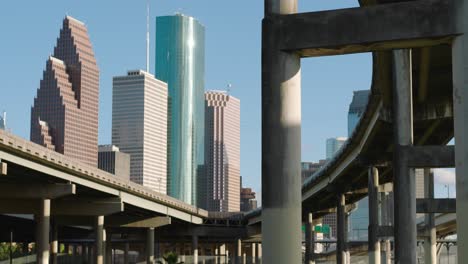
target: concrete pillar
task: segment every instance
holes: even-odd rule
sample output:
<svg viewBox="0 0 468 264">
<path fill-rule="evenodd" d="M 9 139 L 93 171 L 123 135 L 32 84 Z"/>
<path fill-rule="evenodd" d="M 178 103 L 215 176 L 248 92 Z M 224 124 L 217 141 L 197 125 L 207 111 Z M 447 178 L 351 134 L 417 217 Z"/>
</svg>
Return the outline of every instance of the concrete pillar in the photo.
<svg viewBox="0 0 468 264">
<path fill-rule="evenodd" d="M 245 253 L 243 253 L 243 259 L 242 264 L 247 264 L 247 254 Z"/>
<path fill-rule="evenodd" d="M 77 253 L 78 249 L 78 245 L 74 244 L 73 246 L 72 244 L 72 254 L 75 258 L 78 254 L 78 251 Z"/>
<path fill-rule="evenodd" d="M 404 156 L 400 153 L 399 148 L 403 146 L 409 146 L 413 145 L 412 76 L 411 50 L 393 50 L 393 57 L 394 86 L 393 93 L 393 112 L 394 144 L 395 142 L 393 169 L 394 175 L 395 219 L 395 263 L 416 264 L 417 235 L 416 230 L 416 207 L 415 184 L 415 178 L 414 169 L 407 167 L 407 161 Z"/>
<path fill-rule="evenodd" d="M 93 254 L 93 247 L 92 245 L 88 245 L 87 248 L 87 257 L 88 263 L 92 263 L 93 257 L 92 258 Z"/>
<path fill-rule="evenodd" d="M 154 252 L 154 243 L 155 229 L 153 228 L 149 228 L 147 229 L 146 244 L 146 260 L 147 264 L 153 264 L 155 263 Z"/>
<path fill-rule="evenodd" d="M 337 205 L 337 243 L 336 256 L 337 264 L 347 264 L 346 247 L 347 249 L 346 242 L 346 235 L 345 212 L 345 195 L 341 194 L 339 196 L 338 194 Z"/>
<path fill-rule="evenodd" d="M 192 245 L 193 257 L 193 261 L 194 263 L 198 263 L 198 236 L 194 235 L 192 237 Z"/>
<path fill-rule="evenodd" d="M 129 249 L 130 247 L 128 242 L 127 241 L 124 245 L 124 264 L 128 264 L 129 262 Z"/>
<path fill-rule="evenodd" d="M 436 228 L 435 226 L 434 213 L 426 213 L 425 216 L 425 229 L 424 248 L 424 252 L 425 264 L 436 264 L 437 262 Z M 434 176 L 429 168 L 424 168 L 424 186 L 425 198 L 434 198 Z"/>
<path fill-rule="evenodd" d="M 56 223 L 52 223 L 51 237 L 52 235 L 50 245 L 51 255 L 50 262 L 53 264 L 58 264 L 57 259 L 59 251 L 58 236 L 58 228 Z"/>
<path fill-rule="evenodd" d="M 468 75 L 468 2 L 463 0 L 454 0 L 455 5 L 453 19 L 455 19 L 457 27 L 464 34 L 457 36 L 454 40 L 452 48 L 453 82 L 454 126 L 455 142 L 456 178 L 456 200 L 457 223 L 468 223 L 468 137 Z M 458 263 L 468 263 L 468 225 L 461 224 L 457 226 L 457 252 Z"/>
<path fill-rule="evenodd" d="M 104 250 L 103 246 L 104 240 L 104 216 L 97 216 L 95 220 L 95 239 L 94 252 L 94 256 L 95 264 L 104 264 Z"/>
<path fill-rule="evenodd" d="M 36 217 L 37 223 L 37 233 L 36 231 L 37 236 L 36 240 L 37 262 L 39 264 L 49 264 L 49 253 L 50 247 L 49 243 L 50 221 L 50 199 L 41 199 L 40 201 L 39 212 Z"/>
<path fill-rule="evenodd" d="M 256 243 L 252 243 L 251 245 L 251 249 L 252 261 L 253 264 L 256 263 Z"/>
<path fill-rule="evenodd" d="M 368 206 L 369 214 L 368 243 L 368 248 L 369 264 L 381 264 L 380 254 L 380 243 L 378 238 L 379 216 L 378 208 L 379 206 L 378 190 L 379 184 L 379 178 L 378 169 L 375 167 L 370 167 L 368 174 L 368 192 L 369 208 Z"/>
<path fill-rule="evenodd" d="M 302 259 L 301 248 L 302 244 L 301 223 L 301 130 L 301 95 L 300 58 L 298 54 L 280 51 L 278 37 L 272 25 L 272 20 L 276 19 L 276 14 L 291 14 L 297 12 L 297 0 L 266 0 L 265 5 L 265 18 L 263 22 L 262 61 L 262 207 L 262 238 L 265 252 L 264 262 L 269 264 L 300 263 Z"/>
<path fill-rule="evenodd" d="M 384 245 L 385 243 L 385 262 L 384 260 L 383 264 L 392 264 L 391 254 L 392 254 L 391 244 L 390 240 L 385 240 Z"/>
<path fill-rule="evenodd" d="M 239 239 L 237 239 L 236 256 L 235 261 L 236 264 L 240 264 L 242 261 L 242 241 L 239 237 Z"/>
<path fill-rule="evenodd" d="M 219 262 L 219 250 L 218 246 L 215 246 L 215 252 L 214 250 L 215 254 L 215 264 L 218 264 Z"/>
<path fill-rule="evenodd" d="M 308 222 L 306 223 L 305 242 L 305 264 L 315 264 L 314 257 L 314 245 L 315 247 L 314 240 L 314 234 L 313 217 L 312 213 L 308 213 Z"/>
<path fill-rule="evenodd" d="M 262 245 L 261 243 L 257 243 L 257 252 L 256 250 L 257 256 L 257 263 L 262 263 Z"/>
<path fill-rule="evenodd" d="M 105 248 L 106 252 L 105 263 L 110 264 L 114 263 L 113 262 L 113 251 L 112 247 L 111 234 L 108 232 L 106 232 L 106 237 Z"/>
<path fill-rule="evenodd" d="M 220 262 L 221 264 L 225 264 L 226 262 L 226 244 L 221 244 L 219 248 L 219 252 L 221 256 Z"/>
</svg>

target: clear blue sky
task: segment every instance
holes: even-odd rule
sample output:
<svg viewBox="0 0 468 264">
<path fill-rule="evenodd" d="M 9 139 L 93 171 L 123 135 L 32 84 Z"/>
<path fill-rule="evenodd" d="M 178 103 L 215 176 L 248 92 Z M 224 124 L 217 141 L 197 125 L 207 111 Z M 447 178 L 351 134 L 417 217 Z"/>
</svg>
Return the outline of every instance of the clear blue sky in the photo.
<svg viewBox="0 0 468 264">
<path fill-rule="evenodd" d="M 47 57 L 52 53 L 65 14 L 86 22 L 100 70 L 99 144 L 106 144 L 111 142 L 111 114 L 112 76 L 125 74 L 128 69 L 145 68 L 146 0 L 51 0 L 45 1 L 29 0 L 25 1 L 4 1 L 0 10 L 0 30 L 1 34 L 0 51 L 0 109 L 8 112 L 8 127 L 17 135 L 29 139 L 30 109 L 44 69 Z M 261 20 L 263 16 L 263 0 L 151 0 L 151 71 L 154 71 L 154 24 L 156 16 L 173 14 L 179 12 L 196 17 L 206 28 L 206 89 L 224 89 L 228 83 L 233 83 L 232 94 L 241 99 L 241 171 L 245 185 L 252 186 L 260 195 L 261 169 L 261 88 L 260 84 L 261 72 L 260 64 L 261 52 Z M 315 161 L 325 157 L 325 138 L 347 135 L 347 112 L 353 90 L 369 89 L 371 77 L 371 54 L 352 55 L 307 59 L 302 60 L 302 116 L 303 120 L 302 137 L 302 155 L 304 161 Z M 301 12 L 357 6 L 356 0 L 299 0 Z"/>
</svg>

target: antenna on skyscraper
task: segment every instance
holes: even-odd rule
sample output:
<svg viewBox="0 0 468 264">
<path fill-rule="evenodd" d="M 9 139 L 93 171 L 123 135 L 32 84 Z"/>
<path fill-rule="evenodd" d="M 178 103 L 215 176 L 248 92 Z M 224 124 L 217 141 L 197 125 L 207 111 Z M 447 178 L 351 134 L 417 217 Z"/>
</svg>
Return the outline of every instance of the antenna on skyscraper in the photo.
<svg viewBox="0 0 468 264">
<path fill-rule="evenodd" d="M 227 92 L 228 96 L 232 87 L 232 85 L 233 84 L 229 83 L 227 85 Z"/>
<path fill-rule="evenodd" d="M 147 23 L 146 42 L 146 72 L 149 73 L 149 61 L 150 43 L 150 2 L 151 1 L 147 0 Z"/>
</svg>

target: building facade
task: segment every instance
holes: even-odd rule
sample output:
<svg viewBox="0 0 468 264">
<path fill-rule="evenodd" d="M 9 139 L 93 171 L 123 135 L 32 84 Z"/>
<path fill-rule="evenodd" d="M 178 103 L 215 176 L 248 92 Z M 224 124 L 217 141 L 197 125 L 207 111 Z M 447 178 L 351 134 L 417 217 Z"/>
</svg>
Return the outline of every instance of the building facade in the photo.
<svg viewBox="0 0 468 264">
<path fill-rule="evenodd" d="M 167 83 L 169 92 L 168 107 L 169 114 L 168 131 L 168 194 L 184 202 L 195 205 L 199 202 L 198 187 L 199 183 L 198 179 L 204 172 L 204 122 L 205 50 L 205 29 L 195 18 L 179 14 L 172 16 L 156 17 L 156 57 L 155 74 L 157 78 Z"/>
<path fill-rule="evenodd" d="M 361 117 L 364 113 L 367 105 L 370 93 L 370 90 L 360 90 L 356 91 L 353 91 L 353 96 L 352 101 L 350 104 L 348 114 L 348 137 L 350 137 L 358 123 Z"/>
<path fill-rule="evenodd" d="M 209 211 L 231 212 L 240 210 L 240 197 L 239 190 L 241 186 L 240 179 L 240 100 L 224 92 L 212 91 L 205 92 L 205 172 L 204 176 L 200 177 L 200 185 L 199 189 L 201 200 L 199 205 Z"/>
<path fill-rule="evenodd" d="M 98 145 L 98 168 L 102 170 L 106 171 L 116 176 L 121 178 L 130 179 L 130 155 L 126 153 L 120 152 L 119 148 L 113 145 Z"/>
<path fill-rule="evenodd" d="M 332 159 L 335 154 L 339 151 L 342 146 L 343 146 L 347 139 L 346 137 L 339 137 L 335 138 L 328 138 L 326 141 L 326 159 L 328 160 Z"/>
<path fill-rule="evenodd" d="M 246 212 L 257 209 L 257 205 L 256 194 L 251 188 L 241 188 L 240 199 L 241 202 L 240 207 L 240 211 L 245 212 Z"/>
<path fill-rule="evenodd" d="M 141 70 L 130 71 L 124 76 L 113 77 L 112 140 L 112 144 L 118 147 L 122 151 L 130 155 L 130 179 L 134 182 L 150 188 L 165 195 L 167 191 L 167 108 L 168 96 L 167 85 L 150 74 Z"/>
<path fill-rule="evenodd" d="M 63 25 L 53 53 L 47 61 L 45 70 L 31 110 L 31 128 L 30 135 L 31 141 L 85 163 L 96 167 L 98 159 L 98 110 L 99 88 L 99 72 L 85 23 L 68 16 L 63 21 Z"/>
<path fill-rule="evenodd" d="M 4 113 L 0 116 L 0 129 L 5 130 L 6 130 L 6 112 L 2 112 Z"/>
<path fill-rule="evenodd" d="M 306 181 L 304 180 L 310 177 L 315 173 L 322 167 L 326 164 L 327 160 L 319 160 L 319 162 L 301 162 L 301 178 L 302 182 Z"/>
</svg>

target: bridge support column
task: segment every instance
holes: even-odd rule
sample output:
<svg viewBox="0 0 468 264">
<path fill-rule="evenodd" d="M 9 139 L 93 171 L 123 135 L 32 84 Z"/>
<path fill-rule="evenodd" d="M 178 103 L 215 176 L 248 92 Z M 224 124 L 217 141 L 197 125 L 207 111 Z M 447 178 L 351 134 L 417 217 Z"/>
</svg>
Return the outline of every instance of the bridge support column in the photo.
<svg viewBox="0 0 468 264">
<path fill-rule="evenodd" d="M 104 264 L 104 216 L 97 216 L 95 220 L 95 241 L 94 252 L 95 264 Z"/>
<path fill-rule="evenodd" d="M 105 250 L 106 251 L 105 255 L 106 253 L 105 259 L 105 263 L 110 264 L 114 263 L 113 262 L 112 257 L 113 259 L 113 251 L 111 239 L 112 235 L 110 234 L 112 233 L 106 232 Z"/>
<path fill-rule="evenodd" d="M 297 12 L 297 0 L 266 0 L 265 5 L 265 18 L 263 22 L 262 57 L 262 199 L 263 203 L 262 220 L 262 239 L 265 252 L 264 262 L 269 264 L 298 263 L 302 261 L 301 248 L 302 244 L 301 225 L 301 180 L 300 176 L 301 148 L 301 95 L 300 58 L 298 54 L 280 51 L 278 38 L 273 21 L 278 14 L 291 14 Z"/>
<path fill-rule="evenodd" d="M 146 242 L 146 263 L 149 264 L 153 264 L 155 263 L 154 254 L 155 229 L 153 228 L 149 228 L 147 229 Z"/>
<path fill-rule="evenodd" d="M 129 244 L 127 241 L 124 245 L 124 264 L 128 264 L 129 262 Z"/>
<path fill-rule="evenodd" d="M 49 264 L 49 253 L 50 247 L 49 243 L 50 221 L 50 215 L 51 217 L 50 210 L 50 199 L 42 199 L 40 201 L 39 212 L 36 216 L 37 224 L 37 233 L 36 231 L 37 236 L 36 240 L 37 264 Z"/>
<path fill-rule="evenodd" d="M 454 40 L 452 48 L 453 95 L 454 113 L 455 154 L 456 172 L 456 200 L 457 223 L 468 223 L 468 123 L 468 30 L 468 2 L 463 0 L 456 0 L 453 17 L 456 21 L 456 25 L 464 34 L 457 36 Z M 468 263 L 468 225 L 464 224 L 459 224 L 457 228 L 458 263 Z"/>
<path fill-rule="evenodd" d="M 242 263 L 242 241 L 239 237 L 239 239 L 237 239 L 236 256 L 235 263 L 238 264 Z"/>
<path fill-rule="evenodd" d="M 436 264 L 437 262 L 436 228 L 435 226 L 434 213 L 427 213 L 425 216 L 425 233 L 424 246 L 425 262 L 423 263 L 430 264 Z M 426 168 L 424 170 L 424 186 L 425 198 L 434 198 L 434 176 L 430 169 Z"/>
<path fill-rule="evenodd" d="M 369 216 L 368 241 L 368 248 L 369 264 L 381 264 L 380 253 L 380 244 L 377 233 L 379 225 L 379 214 L 378 210 L 379 202 L 378 194 L 379 180 L 379 175 L 377 167 L 370 167 L 368 174 L 368 184 Z"/>
<path fill-rule="evenodd" d="M 306 224 L 305 243 L 306 243 L 305 252 L 305 263 L 308 264 L 315 264 L 314 255 L 314 250 L 315 246 L 314 241 L 315 236 L 314 233 L 313 218 L 313 214 L 309 213 L 308 217 L 308 221 Z"/>
<path fill-rule="evenodd" d="M 193 257 L 193 261 L 194 263 L 198 263 L 198 236 L 194 235 L 192 237 L 192 245 Z"/>
<path fill-rule="evenodd" d="M 252 243 L 251 246 L 252 262 L 253 264 L 256 263 L 256 243 Z"/>
<path fill-rule="evenodd" d="M 395 263 L 416 264 L 417 237 L 416 228 L 416 207 L 415 184 L 415 178 L 414 169 L 408 168 L 408 163 L 406 159 L 399 149 L 403 146 L 409 146 L 413 145 L 413 132 L 412 71 L 411 50 L 393 50 L 393 57 L 394 86 L 393 93 L 393 113 L 394 141 L 395 145 L 393 166 L 394 178 L 395 216 Z"/>
<path fill-rule="evenodd" d="M 258 264 L 262 263 L 262 243 L 257 243 L 257 263 L 260 263 Z"/>
<path fill-rule="evenodd" d="M 336 256 L 337 264 L 347 264 L 347 241 L 345 213 L 345 196 L 344 194 L 340 194 L 339 196 L 338 194 L 337 205 L 337 243 Z"/>
<path fill-rule="evenodd" d="M 50 262 L 53 264 L 58 264 L 57 259 L 59 251 L 58 236 L 58 228 L 56 223 L 52 223 L 51 237 L 52 235 L 50 245 L 51 255 Z"/>
</svg>

